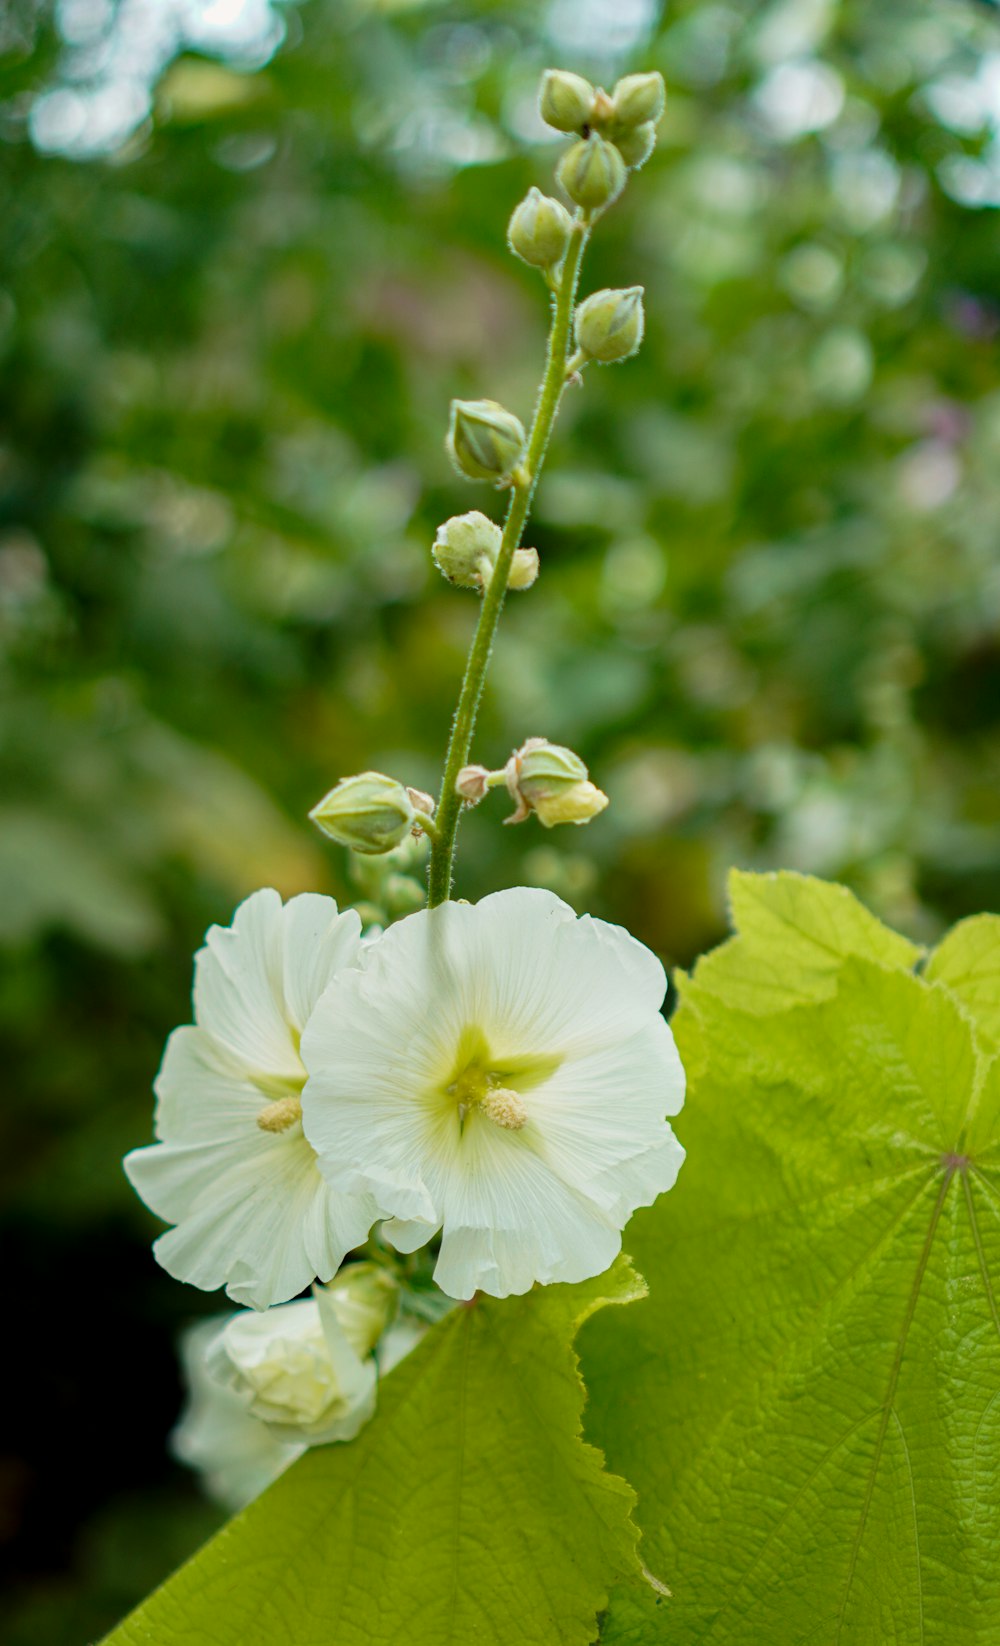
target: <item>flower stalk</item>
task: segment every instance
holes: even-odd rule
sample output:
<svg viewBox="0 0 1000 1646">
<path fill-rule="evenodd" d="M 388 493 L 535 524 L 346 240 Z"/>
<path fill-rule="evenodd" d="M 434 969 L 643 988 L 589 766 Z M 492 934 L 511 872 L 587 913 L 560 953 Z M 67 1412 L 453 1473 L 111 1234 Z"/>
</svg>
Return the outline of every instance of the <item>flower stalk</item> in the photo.
<svg viewBox="0 0 1000 1646">
<path fill-rule="evenodd" d="M 490 657 L 505 598 L 511 566 L 522 539 L 532 499 L 566 383 L 573 308 L 583 254 L 590 231 L 591 213 L 577 210 L 561 274 L 555 290 L 545 369 L 524 460 L 512 478 L 511 497 L 494 573 L 483 595 L 477 626 L 471 643 L 447 751 L 441 793 L 435 816 L 437 838 L 433 840 L 430 859 L 428 907 L 436 907 L 451 896 L 455 841 L 463 801 L 455 785 L 461 770 L 467 764 Z"/>
</svg>

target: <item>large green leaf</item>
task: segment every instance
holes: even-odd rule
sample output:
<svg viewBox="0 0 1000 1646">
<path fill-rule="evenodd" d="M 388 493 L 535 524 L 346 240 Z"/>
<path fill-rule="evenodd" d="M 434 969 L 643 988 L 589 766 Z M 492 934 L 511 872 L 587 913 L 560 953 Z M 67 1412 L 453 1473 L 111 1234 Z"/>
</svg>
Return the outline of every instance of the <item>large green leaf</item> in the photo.
<svg viewBox="0 0 1000 1646">
<path fill-rule="evenodd" d="M 579 1286 L 554 1286 L 502 1304 L 487 1300 L 454 1310 L 385 1382 L 376 1418 L 353 1443 L 311 1451 L 109 1636 L 107 1646 L 197 1646 L 396 1646 L 590 1646 L 612 1582 L 641 1577 L 630 1513 L 635 1498 L 623 1480 L 604 1472 L 602 1455 L 580 1438 L 583 1389 L 571 1343 L 580 1322 L 606 1303 L 630 1302 L 645 1291 L 622 1258 L 608 1274 Z"/>
<path fill-rule="evenodd" d="M 942 985 L 886 965 L 887 935 L 876 933 L 872 961 L 845 954 L 804 999 L 794 958 L 761 957 L 776 1010 L 741 1010 L 726 993 L 726 956 L 735 957 L 735 1000 L 745 1003 L 756 943 L 752 936 L 719 951 L 702 988 L 702 967 L 684 987 L 675 1030 L 693 1077 L 682 1135 L 690 1153 L 677 1187 L 630 1227 L 630 1245 L 650 1284 L 650 1299 L 607 1328 L 595 1321 L 584 1339 L 584 1369 L 592 1395 L 588 1429 L 637 1488 L 648 1559 L 674 1590 L 669 1602 L 615 1594 L 602 1639 L 710 1646 L 988 1646 L 1000 1641 L 1000 1312 L 1000 1063 L 986 1062 L 964 1006 Z M 831 890 L 800 880 L 795 926 L 808 934 L 826 919 Z"/>
</svg>

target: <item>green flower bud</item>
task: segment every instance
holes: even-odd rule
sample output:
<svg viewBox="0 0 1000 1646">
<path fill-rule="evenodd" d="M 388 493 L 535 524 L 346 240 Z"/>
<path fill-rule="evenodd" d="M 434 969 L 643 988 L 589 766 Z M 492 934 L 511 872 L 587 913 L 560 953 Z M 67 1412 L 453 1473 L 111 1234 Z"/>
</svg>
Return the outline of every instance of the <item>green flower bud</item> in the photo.
<svg viewBox="0 0 1000 1646">
<path fill-rule="evenodd" d="M 569 196 L 575 203 L 589 210 L 605 207 L 615 200 L 622 190 L 626 180 L 626 166 L 617 148 L 596 133 L 592 133 L 588 138 L 577 142 L 565 153 L 557 171 L 558 180 Z"/>
<path fill-rule="evenodd" d="M 431 552 L 438 568 L 449 581 L 458 586 L 482 590 L 489 581 L 502 539 L 501 528 L 479 511 L 471 511 L 448 520 L 439 529 Z"/>
<path fill-rule="evenodd" d="M 561 262 L 565 254 L 572 227 L 570 215 L 560 202 L 541 193 L 536 187 L 532 187 L 527 195 L 514 210 L 508 228 L 508 243 L 512 251 L 529 265 L 546 270 Z"/>
<path fill-rule="evenodd" d="M 641 344 L 644 328 L 643 287 L 624 289 L 604 289 L 593 294 L 577 306 L 574 318 L 574 329 L 577 346 L 589 359 L 602 363 L 611 363 L 623 360 L 635 354 Z"/>
<path fill-rule="evenodd" d="M 629 75 L 617 82 L 611 95 L 616 119 L 623 127 L 633 127 L 650 122 L 657 122 L 663 114 L 665 105 L 665 87 L 662 75 L 658 72 Z"/>
<path fill-rule="evenodd" d="M 499 485 L 506 483 L 524 455 L 526 439 L 524 429 L 519 419 L 492 400 L 464 401 L 454 400 L 451 405 L 451 420 L 446 443 L 449 454 L 457 470 L 468 478 L 492 481 Z"/>
<path fill-rule="evenodd" d="M 320 1290 L 332 1295 L 338 1306 L 338 1320 L 356 1353 L 363 1356 L 370 1353 L 397 1312 L 399 1297 L 399 1284 L 382 1265 L 362 1260 L 343 1267 L 332 1281 Z"/>
<path fill-rule="evenodd" d="M 402 784 L 380 773 L 371 771 L 343 779 L 310 811 L 309 816 L 328 837 L 362 854 L 380 854 L 390 851 L 404 840 L 413 826 L 416 813 L 410 794 Z"/>
<path fill-rule="evenodd" d="M 608 797 L 590 781 L 586 765 L 570 748 L 549 743 L 546 739 L 532 738 L 512 754 L 505 769 L 506 785 L 518 808 L 505 822 L 514 823 L 523 821 L 533 810 L 546 828 L 562 823 L 585 824 L 608 806 Z"/>
<path fill-rule="evenodd" d="M 502 540 L 502 530 L 479 511 L 471 511 L 463 515 L 451 518 L 440 527 L 432 549 L 433 560 L 444 576 L 454 585 L 476 589 L 480 594 L 491 581 Z M 536 581 L 539 570 L 538 551 L 532 548 L 519 548 L 514 552 L 508 578 L 508 589 L 525 590 Z"/>
<path fill-rule="evenodd" d="M 656 128 L 654 123 L 650 121 L 631 128 L 622 129 L 613 139 L 615 146 L 625 162 L 626 166 L 633 170 L 639 169 L 651 155 L 656 146 Z"/>
<path fill-rule="evenodd" d="M 540 89 L 539 106 L 542 119 L 556 130 L 567 133 L 580 131 L 589 121 L 595 94 L 594 87 L 583 77 L 567 71 L 549 69 L 543 75 Z"/>
</svg>

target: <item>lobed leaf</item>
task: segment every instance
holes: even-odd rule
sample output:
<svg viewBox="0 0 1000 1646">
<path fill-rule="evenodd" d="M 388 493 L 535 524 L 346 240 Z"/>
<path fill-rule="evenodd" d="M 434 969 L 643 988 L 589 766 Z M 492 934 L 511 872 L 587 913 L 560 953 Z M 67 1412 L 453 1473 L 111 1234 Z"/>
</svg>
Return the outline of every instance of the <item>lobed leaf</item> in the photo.
<svg viewBox="0 0 1000 1646">
<path fill-rule="evenodd" d="M 601 1637 L 608 1642 L 712 1646 L 992 1646 L 1000 1637 L 1000 1309 L 1000 1067 L 977 1044 L 967 1007 L 941 981 L 950 969 L 932 963 L 927 980 L 902 969 L 906 949 L 819 883 L 763 876 L 733 901 L 749 928 L 686 981 L 674 1027 L 693 1076 L 682 1134 L 689 1156 L 676 1189 L 631 1225 L 630 1245 L 650 1284 L 650 1299 L 608 1329 L 598 1320 L 584 1335 L 584 1367 L 592 1397 L 588 1428 L 637 1489 L 649 1560 L 674 1591 L 670 1601 L 616 1593 Z M 976 975 L 983 979 L 1000 958 L 978 946 Z M 768 1010 L 753 984 L 755 965 L 778 1009 Z M 817 959 L 818 933 L 826 932 L 828 962 Z M 867 923 L 869 959 L 858 956 Z"/>
</svg>

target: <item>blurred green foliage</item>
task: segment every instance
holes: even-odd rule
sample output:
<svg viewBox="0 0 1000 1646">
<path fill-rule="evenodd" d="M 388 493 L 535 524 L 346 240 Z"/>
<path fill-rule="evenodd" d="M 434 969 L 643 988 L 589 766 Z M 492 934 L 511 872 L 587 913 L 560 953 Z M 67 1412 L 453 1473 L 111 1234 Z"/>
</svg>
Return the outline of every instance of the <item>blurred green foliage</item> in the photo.
<svg viewBox="0 0 1000 1646">
<path fill-rule="evenodd" d="M 1000 414 L 996 207 L 1000 204 L 1000 44 L 994 8 L 963 0 L 772 0 L 767 4 L 639 0 L 293 1 L 10 0 L 0 16 L 0 1000 L 6 1085 L 0 1174 L 17 1238 L 15 1306 L 47 1320 L 0 1462 L 0 1527 L 25 1578 L 10 1640 L 21 1646 L 92 1638 L 205 1528 L 194 1492 L 159 1460 L 176 1401 L 167 1334 L 203 1302 L 156 1274 L 146 1248 L 151 1221 L 129 1194 L 117 1158 L 149 1133 L 149 1084 L 166 1030 L 185 1014 L 191 953 L 205 927 L 261 882 L 350 895 L 342 860 L 307 829 L 304 812 L 339 776 L 371 765 L 433 790 L 476 602 L 444 585 L 429 559 L 435 526 L 450 513 L 498 502 L 450 473 L 441 442 L 451 395 L 490 396 L 528 414 L 540 369 L 547 311 L 541 282 L 504 250 L 506 217 L 531 182 L 547 188 L 558 152 L 532 112 L 538 72 L 554 61 L 608 83 L 632 67 L 662 68 L 671 93 L 657 153 L 597 232 L 584 285 L 644 284 L 649 328 L 641 355 L 568 396 L 530 533 L 543 575 L 506 613 L 475 754 L 492 767 L 529 734 L 576 746 L 613 805 L 585 834 L 500 829 L 497 797 L 463 823 L 458 871 L 465 896 L 528 879 L 626 924 L 670 961 L 686 961 L 721 935 L 725 868 L 781 864 L 847 880 L 887 919 L 923 939 L 960 914 L 1000 902 Z M 103 1371 L 66 1344 L 91 1333 L 95 1308 L 110 1334 Z M 136 1492 L 150 1522 L 145 1556 L 133 1552 Z M 67 1467 L 78 1483 L 52 1507 Z"/>
</svg>

